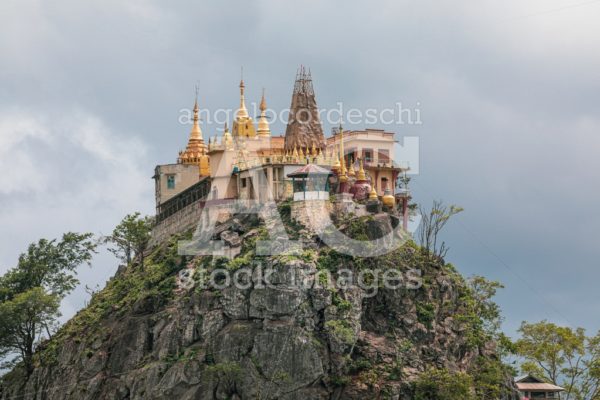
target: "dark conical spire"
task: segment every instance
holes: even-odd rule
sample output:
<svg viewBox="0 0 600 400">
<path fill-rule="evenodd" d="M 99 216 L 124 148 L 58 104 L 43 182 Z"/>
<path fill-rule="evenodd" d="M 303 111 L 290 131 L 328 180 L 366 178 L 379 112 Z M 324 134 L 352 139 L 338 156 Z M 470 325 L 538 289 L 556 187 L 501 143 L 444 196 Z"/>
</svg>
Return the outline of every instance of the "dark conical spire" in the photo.
<svg viewBox="0 0 600 400">
<path fill-rule="evenodd" d="M 325 140 L 319 116 L 310 70 L 307 71 L 304 66 L 300 66 L 296 74 L 296 78 L 294 86 L 290 109 L 290 113 L 285 136 L 285 150 L 293 150 L 296 146 L 299 148 L 310 148 L 315 147 L 321 149 L 325 149 Z"/>
</svg>

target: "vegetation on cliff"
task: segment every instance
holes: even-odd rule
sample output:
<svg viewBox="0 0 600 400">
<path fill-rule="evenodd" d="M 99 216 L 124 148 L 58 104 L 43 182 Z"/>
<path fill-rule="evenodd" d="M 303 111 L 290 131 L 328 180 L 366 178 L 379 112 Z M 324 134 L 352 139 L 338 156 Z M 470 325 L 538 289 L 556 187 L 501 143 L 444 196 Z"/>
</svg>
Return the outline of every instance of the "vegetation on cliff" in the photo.
<svg viewBox="0 0 600 400">
<path fill-rule="evenodd" d="M 513 349 L 509 340 L 500 332 L 501 312 L 492 299 L 502 285 L 477 277 L 466 280 L 438 254 L 410 241 L 390 253 L 374 258 L 352 257 L 323 245 L 289 217 L 289 204 L 282 203 L 279 208 L 289 237 L 302 242 L 305 250 L 292 255 L 256 256 L 255 242 L 267 238 L 269 228 L 252 216 L 226 223 L 241 239 L 240 253 L 234 258 L 178 255 L 178 240 L 191 238 L 191 234 L 175 236 L 141 256 L 141 247 L 128 256 L 126 246 L 118 254 L 129 261 L 73 318 L 50 337 L 38 334 L 37 351 L 3 378 L 0 388 L 2 400 L 18 395 L 31 399 L 42 390 L 48 398 L 186 398 L 284 398 L 345 398 L 456 399 L 512 399 L 511 369 L 503 364 L 500 355 Z M 365 240 L 382 231 L 383 221 L 367 217 L 338 221 L 340 227 L 349 237 Z M 41 306 L 40 314 L 51 320 L 56 306 L 45 308 L 44 290 L 30 293 Z M 227 274 L 242 275 L 248 271 L 243 287 L 226 286 Z M 272 268 L 273 286 L 261 285 L 260 268 Z M 8 302 L 2 301 L 3 318 L 12 318 L 6 303 L 20 304 L 29 300 L 15 296 Z M 220 287 L 205 285 L 202 278 L 212 275 Z M 348 271 L 362 278 L 362 287 L 347 277 Z M 83 254 L 72 267 L 90 260 Z M 94 251 L 91 242 L 81 250 Z M 73 274 L 69 277 L 70 287 L 75 283 Z M 298 286 L 297 282 L 309 282 L 309 286 Z"/>
</svg>

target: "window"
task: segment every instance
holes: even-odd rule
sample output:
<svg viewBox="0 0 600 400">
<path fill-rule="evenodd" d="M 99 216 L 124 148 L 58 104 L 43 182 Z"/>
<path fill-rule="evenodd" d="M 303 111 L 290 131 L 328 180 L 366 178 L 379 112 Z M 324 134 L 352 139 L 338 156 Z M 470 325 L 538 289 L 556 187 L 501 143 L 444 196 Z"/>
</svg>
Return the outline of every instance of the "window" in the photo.
<svg viewBox="0 0 600 400">
<path fill-rule="evenodd" d="M 355 161 L 356 161 L 356 148 L 348 148 L 345 152 L 345 158 L 346 166 L 350 167 L 349 166 Z"/>
<path fill-rule="evenodd" d="M 373 149 L 366 148 L 362 150 L 362 156 L 365 163 L 371 163 L 373 160 Z"/>
<path fill-rule="evenodd" d="M 170 189 L 175 189 L 175 175 L 167 175 L 167 188 Z"/>
<path fill-rule="evenodd" d="M 388 179 L 386 177 L 382 177 L 384 178 L 381 178 L 381 189 L 384 190 L 388 189 Z"/>
<path fill-rule="evenodd" d="M 248 185 L 247 184 L 246 178 L 242 178 L 241 181 L 241 187 L 244 188 Z"/>
<path fill-rule="evenodd" d="M 378 162 L 382 164 L 387 163 L 389 163 L 389 150 L 385 149 L 379 149 L 378 152 Z"/>
</svg>

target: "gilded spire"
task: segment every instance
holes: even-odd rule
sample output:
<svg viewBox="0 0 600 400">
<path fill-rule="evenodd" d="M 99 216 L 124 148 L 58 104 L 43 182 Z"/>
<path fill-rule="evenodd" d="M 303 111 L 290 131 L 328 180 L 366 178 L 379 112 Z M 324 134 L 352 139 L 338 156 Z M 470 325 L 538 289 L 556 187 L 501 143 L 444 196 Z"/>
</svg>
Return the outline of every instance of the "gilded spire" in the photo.
<svg viewBox="0 0 600 400">
<path fill-rule="evenodd" d="M 352 177 L 356 176 L 356 173 L 354 167 L 354 162 L 351 162 L 348 169 L 348 176 Z"/>
<path fill-rule="evenodd" d="M 369 199 L 372 200 L 377 200 L 378 198 L 378 196 L 374 186 L 372 185 L 371 191 L 369 195 Z"/>
<path fill-rule="evenodd" d="M 339 171 L 341 167 L 341 165 L 339 155 L 339 149 L 337 146 L 333 146 L 335 147 L 332 147 L 331 157 L 334 161 L 334 163 L 333 168 Z"/>
<path fill-rule="evenodd" d="M 224 126 L 223 145 L 224 145 L 226 150 L 228 150 L 232 149 L 233 140 L 230 132 L 229 131 L 227 122 L 225 122 Z"/>
<path fill-rule="evenodd" d="M 363 167 L 363 161 L 361 158 L 359 161 L 359 170 L 357 176 L 357 180 L 362 181 L 366 181 L 366 176 L 365 171 Z"/>
<path fill-rule="evenodd" d="M 341 122 L 339 127 L 340 143 L 340 175 L 346 176 L 346 172 L 347 172 L 346 168 L 344 155 L 345 155 L 344 149 L 343 136 L 343 128 Z"/>
<path fill-rule="evenodd" d="M 199 125 L 199 108 L 198 104 L 197 95 L 196 94 L 195 105 L 194 103 L 193 114 L 193 125 L 192 129 L 190 133 L 190 139 L 192 139 L 203 140 L 202 133 L 202 132 Z"/>
<path fill-rule="evenodd" d="M 240 104 L 239 109 L 238 109 L 236 114 L 236 118 L 240 119 L 243 118 L 247 118 L 249 117 L 248 112 L 246 108 L 245 101 L 245 97 L 244 93 L 245 87 L 243 79 L 242 79 L 239 86 L 240 90 Z"/>
<path fill-rule="evenodd" d="M 236 113 L 233 125 L 232 133 L 234 137 L 239 137 L 256 138 L 256 130 L 252 119 L 249 115 L 245 103 L 245 94 L 244 96 L 245 86 L 244 82 L 243 75 L 239 85 L 240 89 L 240 106 Z"/>
<path fill-rule="evenodd" d="M 196 86 L 196 96 L 193 111 L 193 125 L 189 135 L 188 143 L 185 149 L 179 153 L 179 156 L 177 162 L 184 164 L 194 164 L 200 166 L 200 157 L 207 153 L 207 147 L 203 139 L 203 135 L 199 125 L 199 118 L 198 93 L 198 89 Z M 205 170 L 200 172 L 207 172 Z"/>
<path fill-rule="evenodd" d="M 263 88 L 262 98 L 260 105 L 260 115 L 258 119 L 258 128 L 257 132 L 259 137 L 270 137 L 271 133 L 268 121 L 266 115 L 266 111 L 267 107 L 265 97 L 265 92 Z"/>
</svg>

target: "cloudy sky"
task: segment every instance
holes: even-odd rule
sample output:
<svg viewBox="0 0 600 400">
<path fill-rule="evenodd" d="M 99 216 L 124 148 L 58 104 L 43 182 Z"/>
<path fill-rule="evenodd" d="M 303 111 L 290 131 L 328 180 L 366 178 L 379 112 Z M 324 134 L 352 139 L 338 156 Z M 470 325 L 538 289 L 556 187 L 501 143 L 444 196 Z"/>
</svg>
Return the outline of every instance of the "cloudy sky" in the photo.
<svg viewBox="0 0 600 400">
<path fill-rule="evenodd" d="M 333 108 L 341 101 L 345 108 L 390 108 L 398 104 L 421 111 L 422 124 L 371 124 L 420 140 L 420 174 L 412 179 L 415 200 L 427 204 L 437 198 L 466 208 L 448 227 L 444 237 L 451 248 L 448 258 L 466 275 L 479 274 L 502 281 L 507 287 L 498 298 L 506 316 L 505 328 L 511 332 L 524 320 L 547 320 L 599 330 L 600 242 L 595 229 L 599 224 L 600 117 L 597 110 L 600 99 L 600 1 L 565 0 L 481 1 L 278 1 L 161 2 L 157 1 L 65 1 L 5 0 L 0 3 L 0 172 L 0 272 L 15 264 L 18 254 L 39 237 L 53 238 L 68 230 L 108 233 L 126 212 L 153 213 L 153 165 L 174 161 L 178 150 L 185 145 L 189 125 L 180 123 L 181 110 L 192 107 L 195 84 L 199 87 L 200 107 L 215 110 L 238 106 L 238 83 L 242 64 L 249 102 L 258 101 L 264 86 L 271 109 L 288 108 L 296 68 L 301 64 L 311 67 L 320 108 Z M 99 254 L 92 269 L 81 268 L 82 284 L 101 285 L 116 269 L 116 261 L 106 254 Z M 70 316 L 87 298 L 82 287 L 64 302 L 64 316 Z M 221 133 L 221 125 L 204 123 L 205 136 Z M 273 131 L 281 134 L 286 126 L 274 120 Z M 359 122 L 346 128 L 365 128 Z M 327 133 L 333 124 L 323 123 Z"/>
</svg>

